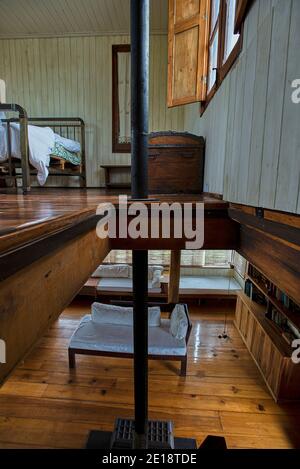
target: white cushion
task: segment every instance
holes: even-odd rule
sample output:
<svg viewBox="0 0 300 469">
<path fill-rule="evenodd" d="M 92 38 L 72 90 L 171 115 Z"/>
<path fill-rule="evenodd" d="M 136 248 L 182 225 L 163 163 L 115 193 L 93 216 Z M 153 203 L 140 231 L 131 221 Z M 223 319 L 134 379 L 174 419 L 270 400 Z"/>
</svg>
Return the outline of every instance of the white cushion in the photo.
<svg viewBox="0 0 300 469">
<path fill-rule="evenodd" d="M 152 280 L 153 279 L 153 275 L 154 271 L 160 270 L 160 275 L 161 275 L 164 269 L 163 266 L 149 265 L 148 268 L 148 280 Z M 132 266 L 129 266 L 129 278 L 132 278 Z"/>
<path fill-rule="evenodd" d="M 103 264 L 105 265 L 100 265 L 92 275 L 92 277 L 107 278 L 128 278 L 129 276 L 129 265 L 125 264 L 112 264 L 107 265 Z"/>
<path fill-rule="evenodd" d="M 239 290 L 241 290 L 241 288 L 237 281 L 233 277 L 207 276 L 183 276 L 180 278 L 179 291 L 180 294 L 195 294 L 199 293 L 206 294 L 227 294 L 231 295 L 235 293 Z"/>
<path fill-rule="evenodd" d="M 92 277 L 105 278 L 132 278 L 132 266 L 127 264 L 104 264 L 100 265 L 92 275 Z M 155 265 L 148 265 L 148 280 L 153 280 L 153 273 L 158 270 L 162 274 L 163 270 L 163 266 Z"/>
<path fill-rule="evenodd" d="M 94 302 L 91 308 L 91 315 L 92 321 L 98 324 L 107 324 L 116 325 L 133 326 L 133 307 L 124 307 L 113 305 Z M 148 307 L 148 323 L 149 327 L 156 327 L 160 326 L 161 318 L 161 312 L 159 307 Z"/>
<path fill-rule="evenodd" d="M 159 271 L 161 275 L 163 271 L 163 266 L 155 265 L 149 265 L 148 268 L 148 279 L 151 280 L 153 279 L 154 272 Z"/>
<path fill-rule="evenodd" d="M 148 265 L 148 280 L 152 280 L 153 278 L 153 272 L 157 270 L 159 270 L 161 275 L 164 269 L 163 266 L 159 265 Z M 129 278 L 132 278 L 132 267 L 130 264 L 129 269 Z"/>
<path fill-rule="evenodd" d="M 81 321 L 79 326 L 74 333 L 69 344 L 71 348 L 84 349 L 95 351 L 123 353 L 133 353 L 133 326 L 98 324 L 91 320 L 91 316 L 87 315 Z M 168 355 L 185 356 L 187 351 L 184 339 L 180 340 L 173 337 L 169 332 L 170 326 L 170 321 L 162 318 L 160 327 L 149 327 L 148 348 L 148 353 L 152 355 Z"/>
<path fill-rule="evenodd" d="M 102 292 L 118 292 L 122 293 L 123 292 L 128 293 L 132 292 L 132 278 L 101 278 L 97 285 L 97 291 L 101 293 Z M 160 293 L 162 288 L 154 288 L 151 284 L 151 280 L 148 283 L 148 293 Z"/>
<path fill-rule="evenodd" d="M 178 339 L 183 339 L 187 336 L 186 335 L 188 327 L 188 321 L 187 316 L 185 312 L 185 308 L 183 304 L 177 304 L 174 308 L 171 315 L 170 324 L 170 332 L 173 336 L 174 337 Z"/>
<path fill-rule="evenodd" d="M 159 288 L 161 284 L 161 270 L 157 269 L 153 271 L 153 274 L 151 283 L 151 287 L 155 288 Z"/>
</svg>

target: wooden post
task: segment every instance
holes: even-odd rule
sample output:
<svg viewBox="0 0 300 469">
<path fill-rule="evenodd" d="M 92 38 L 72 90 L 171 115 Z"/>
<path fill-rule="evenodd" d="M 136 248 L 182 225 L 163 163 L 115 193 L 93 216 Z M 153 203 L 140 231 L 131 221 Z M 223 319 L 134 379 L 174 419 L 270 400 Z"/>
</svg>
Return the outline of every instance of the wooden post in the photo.
<svg viewBox="0 0 300 469">
<path fill-rule="evenodd" d="M 179 302 L 179 288 L 180 274 L 181 252 L 180 250 L 172 250 L 171 252 L 170 271 L 169 283 L 168 294 L 168 303 L 174 303 L 174 304 Z"/>
</svg>

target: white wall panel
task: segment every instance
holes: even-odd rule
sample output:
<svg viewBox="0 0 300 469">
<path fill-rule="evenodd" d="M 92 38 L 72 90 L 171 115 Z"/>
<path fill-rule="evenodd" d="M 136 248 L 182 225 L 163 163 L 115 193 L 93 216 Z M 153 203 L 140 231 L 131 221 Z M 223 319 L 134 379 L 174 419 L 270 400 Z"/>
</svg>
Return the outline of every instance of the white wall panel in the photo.
<svg viewBox="0 0 300 469">
<path fill-rule="evenodd" d="M 211 192 L 223 193 L 224 199 L 234 202 L 297 213 L 300 213 L 300 133 L 299 129 L 300 115 L 300 104 L 293 104 L 291 98 L 292 91 L 291 84 L 293 80 L 300 77 L 300 62 L 299 58 L 300 38 L 300 0 L 256 0 L 247 17 L 244 30 L 243 49 L 238 59 L 205 111 L 204 115 L 200 118 L 198 104 L 185 107 L 185 129 L 203 135 L 206 139 L 206 150 L 205 187 Z M 225 134 L 224 123 L 227 125 Z"/>
</svg>

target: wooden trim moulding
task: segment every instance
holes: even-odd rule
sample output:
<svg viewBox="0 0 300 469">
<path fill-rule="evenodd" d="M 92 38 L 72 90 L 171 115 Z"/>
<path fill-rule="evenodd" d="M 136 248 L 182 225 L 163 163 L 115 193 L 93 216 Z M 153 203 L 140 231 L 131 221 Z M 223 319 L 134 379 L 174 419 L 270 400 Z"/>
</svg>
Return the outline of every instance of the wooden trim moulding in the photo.
<svg viewBox="0 0 300 469">
<path fill-rule="evenodd" d="M 231 219 L 242 225 L 246 225 L 260 230 L 290 243 L 300 246 L 300 216 L 273 211 L 270 210 L 258 209 L 254 207 L 242 206 L 231 204 L 228 212 Z"/>
<path fill-rule="evenodd" d="M 68 228 L 28 243 L 23 246 L 5 253 L 0 256 L 0 282 L 36 261 L 40 259 L 44 256 L 49 255 L 61 247 L 66 243 L 96 228 L 97 222 L 103 217 L 99 215 L 92 215 L 86 219 L 74 224 Z"/>
<path fill-rule="evenodd" d="M 298 246 L 288 243 L 283 240 L 256 228 L 245 225 L 240 226 L 240 243 L 236 250 L 240 254 L 260 271 L 273 283 L 281 290 L 287 294 L 294 301 L 300 305 L 300 291 L 299 287 L 300 277 L 300 250 Z"/>
</svg>

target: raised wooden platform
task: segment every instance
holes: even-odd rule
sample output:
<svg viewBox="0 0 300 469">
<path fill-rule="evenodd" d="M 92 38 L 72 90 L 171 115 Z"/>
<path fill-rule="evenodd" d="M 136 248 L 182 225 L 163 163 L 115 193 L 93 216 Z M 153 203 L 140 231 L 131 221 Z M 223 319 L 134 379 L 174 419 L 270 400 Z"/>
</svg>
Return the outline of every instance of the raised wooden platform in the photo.
<svg viewBox="0 0 300 469">
<path fill-rule="evenodd" d="M 129 238 L 105 239 L 98 238 L 95 227 L 100 218 L 96 213 L 97 205 L 109 202 L 118 205 L 117 193 L 103 190 L 91 189 L 58 189 L 44 188 L 34 190 L 25 196 L 5 193 L 0 193 L 0 278 L 1 286 L 0 309 L 0 323 L 1 339 L 5 340 L 7 348 L 7 363 L 0 368 L 0 381 L 3 380 L 71 301 L 111 249 L 173 249 L 184 249 L 186 238 L 154 239 L 133 240 Z M 156 196 L 156 201 L 175 202 L 203 202 L 205 209 L 205 248 L 218 249 L 235 249 L 238 237 L 238 225 L 227 216 L 228 204 L 217 198 L 209 195 Z"/>
<path fill-rule="evenodd" d="M 96 207 L 101 203 L 109 202 L 113 203 L 117 203 L 119 194 L 124 192 L 101 189 L 74 189 L 40 188 L 34 189 L 27 195 L 9 193 L 3 189 L 0 190 L 0 243 L 3 242 L 3 236 L 10 234 L 16 234 L 21 230 L 30 229 L 33 238 L 38 230 L 37 235 L 48 233 L 52 228 L 56 229 L 64 225 L 64 216 L 67 224 L 71 216 L 77 217 L 79 216 L 86 217 L 90 214 L 95 212 Z M 174 202 L 204 202 L 206 210 L 226 210 L 229 204 L 214 196 L 202 194 L 196 195 L 161 195 L 157 194 L 154 196 L 157 201 Z M 44 229 L 40 230 L 42 224 Z M 0 253 L 2 245 L 0 244 Z"/>
</svg>

